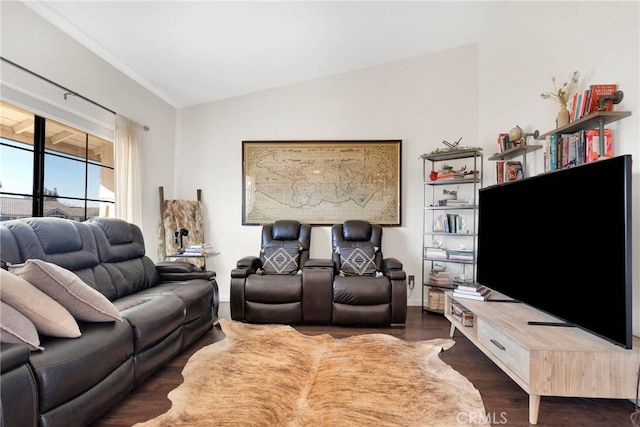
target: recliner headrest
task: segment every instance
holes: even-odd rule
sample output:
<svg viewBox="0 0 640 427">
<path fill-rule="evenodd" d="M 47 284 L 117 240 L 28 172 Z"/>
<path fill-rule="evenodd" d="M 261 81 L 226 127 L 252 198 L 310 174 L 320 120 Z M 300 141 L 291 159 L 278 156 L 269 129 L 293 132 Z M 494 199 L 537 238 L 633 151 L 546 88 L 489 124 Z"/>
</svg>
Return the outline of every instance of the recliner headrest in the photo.
<svg viewBox="0 0 640 427">
<path fill-rule="evenodd" d="M 300 222 L 293 220 L 278 220 L 273 223 L 272 232 L 272 238 L 275 240 L 298 240 L 300 233 Z"/>
<path fill-rule="evenodd" d="M 372 227 L 370 223 L 366 221 L 362 220 L 348 220 L 343 223 L 343 237 L 345 241 L 368 241 L 371 237 L 372 231 Z"/>
<path fill-rule="evenodd" d="M 103 230 L 110 244 L 115 245 L 125 244 L 134 242 L 134 235 L 132 225 L 120 219 L 103 217 L 93 217 L 86 222 L 98 224 Z"/>
</svg>

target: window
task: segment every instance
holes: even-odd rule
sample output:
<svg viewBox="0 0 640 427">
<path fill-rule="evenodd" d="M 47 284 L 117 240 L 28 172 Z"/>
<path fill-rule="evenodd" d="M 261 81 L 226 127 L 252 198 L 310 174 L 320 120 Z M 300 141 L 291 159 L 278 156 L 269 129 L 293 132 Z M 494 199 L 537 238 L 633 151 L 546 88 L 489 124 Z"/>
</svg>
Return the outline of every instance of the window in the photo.
<svg viewBox="0 0 640 427">
<path fill-rule="evenodd" d="M 115 216 L 114 177 L 114 143 L 50 119 L 45 118 L 7 103 L 0 101 L 0 220 L 4 220 L 34 216 L 54 216 L 82 221 L 94 216 Z"/>
</svg>

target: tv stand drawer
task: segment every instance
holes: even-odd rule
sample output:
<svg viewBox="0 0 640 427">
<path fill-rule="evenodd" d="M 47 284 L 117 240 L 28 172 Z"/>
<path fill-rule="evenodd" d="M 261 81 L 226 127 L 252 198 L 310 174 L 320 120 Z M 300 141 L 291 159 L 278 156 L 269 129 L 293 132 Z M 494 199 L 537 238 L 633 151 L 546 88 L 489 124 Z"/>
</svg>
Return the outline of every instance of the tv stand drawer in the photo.
<svg viewBox="0 0 640 427">
<path fill-rule="evenodd" d="M 478 320 L 477 331 L 478 341 L 516 375 L 522 379 L 525 383 L 529 384 L 530 380 L 530 355 L 528 349 L 524 348 L 519 345 L 512 339 L 492 326 L 482 319 Z"/>
</svg>

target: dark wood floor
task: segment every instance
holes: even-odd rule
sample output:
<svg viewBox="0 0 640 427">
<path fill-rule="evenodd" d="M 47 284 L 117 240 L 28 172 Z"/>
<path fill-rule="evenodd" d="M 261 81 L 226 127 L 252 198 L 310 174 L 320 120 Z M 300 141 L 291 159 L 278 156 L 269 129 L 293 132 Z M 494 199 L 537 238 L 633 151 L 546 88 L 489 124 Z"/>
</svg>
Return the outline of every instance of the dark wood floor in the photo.
<svg viewBox="0 0 640 427">
<path fill-rule="evenodd" d="M 440 354 L 440 358 L 470 380 L 480 392 L 487 411 L 493 425 L 528 426 L 528 395 L 462 335 L 458 333 L 455 337 L 456 345 Z M 181 371 L 189 357 L 200 348 L 224 338 L 222 333 L 217 325 L 189 349 L 182 353 L 131 393 L 124 400 L 95 423 L 93 427 L 124 427 L 153 418 L 167 411 L 171 404 L 166 395 L 182 382 Z M 585 426 L 590 427 L 605 426 L 609 427 L 632 426 L 630 416 L 635 409 L 633 404 L 628 400 L 542 397 L 539 414 L 538 426 Z M 337 338 L 341 338 L 364 333 L 385 333 L 410 341 L 448 337 L 450 323 L 440 315 L 421 312 L 420 307 L 409 307 L 406 328 L 387 328 L 383 329 L 316 326 L 296 326 L 300 332 L 311 335 L 327 333 Z M 229 318 L 228 304 L 223 304 L 220 310 L 220 318 Z M 414 399 L 428 399 L 428 396 L 407 396 Z"/>
</svg>

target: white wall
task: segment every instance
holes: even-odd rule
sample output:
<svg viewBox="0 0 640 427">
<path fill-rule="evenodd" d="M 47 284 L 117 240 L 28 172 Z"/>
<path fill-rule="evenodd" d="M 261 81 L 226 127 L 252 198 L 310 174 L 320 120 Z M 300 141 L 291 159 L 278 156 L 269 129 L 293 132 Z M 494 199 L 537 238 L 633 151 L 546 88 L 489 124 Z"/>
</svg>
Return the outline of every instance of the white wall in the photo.
<svg viewBox="0 0 640 427">
<path fill-rule="evenodd" d="M 478 97 L 478 46 L 474 44 L 406 60 L 185 109 L 179 112 L 180 129 L 176 147 L 182 156 L 182 164 L 177 167 L 176 192 L 181 197 L 188 197 L 198 185 L 202 188 L 207 221 L 206 237 L 221 254 L 208 260 L 207 266 L 217 271 L 222 300 L 229 300 L 230 271 L 240 257 L 259 254 L 261 227 L 241 225 L 242 185 L 242 168 L 241 157 L 243 140 L 402 139 L 402 226 L 383 228 L 383 249 L 385 256 L 393 256 L 403 261 L 406 273 L 415 275 L 417 284 L 421 281 L 422 185 L 422 154 L 442 146 L 442 140 L 454 141 L 463 136 L 463 143 L 477 146 L 478 121 L 477 117 Z M 331 258 L 330 227 L 313 227 L 311 257 Z M 410 297 L 411 304 L 419 305 L 421 288 L 417 286 Z"/>
<path fill-rule="evenodd" d="M 1 11 L 1 56 L 112 110 L 150 127 L 150 131 L 146 133 L 143 148 L 144 163 L 143 196 L 143 216 L 145 220 L 141 227 L 144 234 L 147 252 L 154 260 L 157 249 L 159 215 L 158 186 L 165 186 L 165 193 L 170 197 L 173 192 L 174 149 L 176 113 L 174 108 L 151 93 L 48 23 L 19 2 L 9 2 L 1 1 Z M 78 99 L 69 96 L 69 103 L 81 103 Z M 59 97 L 62 104 L 64 90 L 59 90 Z"/>
<path fill-rule="evenodd" d="M 385 254 L 401 258 L 408 273 L 420 276 L 422 213 L 421 154 L 441 146 L 441 141 L 462 138 L 464 144 L 485 147 L 485 185 L 493 182 L 493 163 L 486 160 L 495 150 L 496 135 L 518 124 L 526 130 L 538 129 L 543 133 L 553 129 L 558 105 L 539 97 L 540 92 L 551 89 L 551 75 L 564 82 L 577 69 L 584 84 L 614 81 L 625 93 L 625 100 L 616 109 L 633 111 L 633 116 L 611 125 L 616 135 L 615 154 L 629 153 L 634 156 L 634 200 L 633 251 L 640 253 L 640 217 L 637 207 L 640 200 L 638 96 L 639 90 L 639 11 L 638 2 L 511 2 L 496 24 L 479 43 L 357 71 L 176 111 L 35 15 L 19 3 L 2 2 L 2 55 L 118 112 L 151 127 L 144 150 L 144 217 L 150 219 L 142 225 L 149 255 L 155 259 L 157 240 L 158 186 L 165 186 L 166 197 L 194 199 L 196 188 L 202 188 L 207 221 L 206 237 L 222 254 L 209 259 L 208 266 L 217 271 L 223 301 L 229 300 L 229 273 L 239 257 L 258 252 L 260 227 L 241 225 L 241 140 L 251 139 L 403 139 L 402 226 L 385 228 Z M 313 233 L 312 257 L 328 257 L 330 242 L 328 227 L 317 227 Z M 634 263 L 635 334 L 640 336 L 640 262 Z M 528 170 L 542 170 L 541 151 L 534 155 Z M 410 304 L 419 304 L 419 285 L 410 297 Z"/>
</svg>

